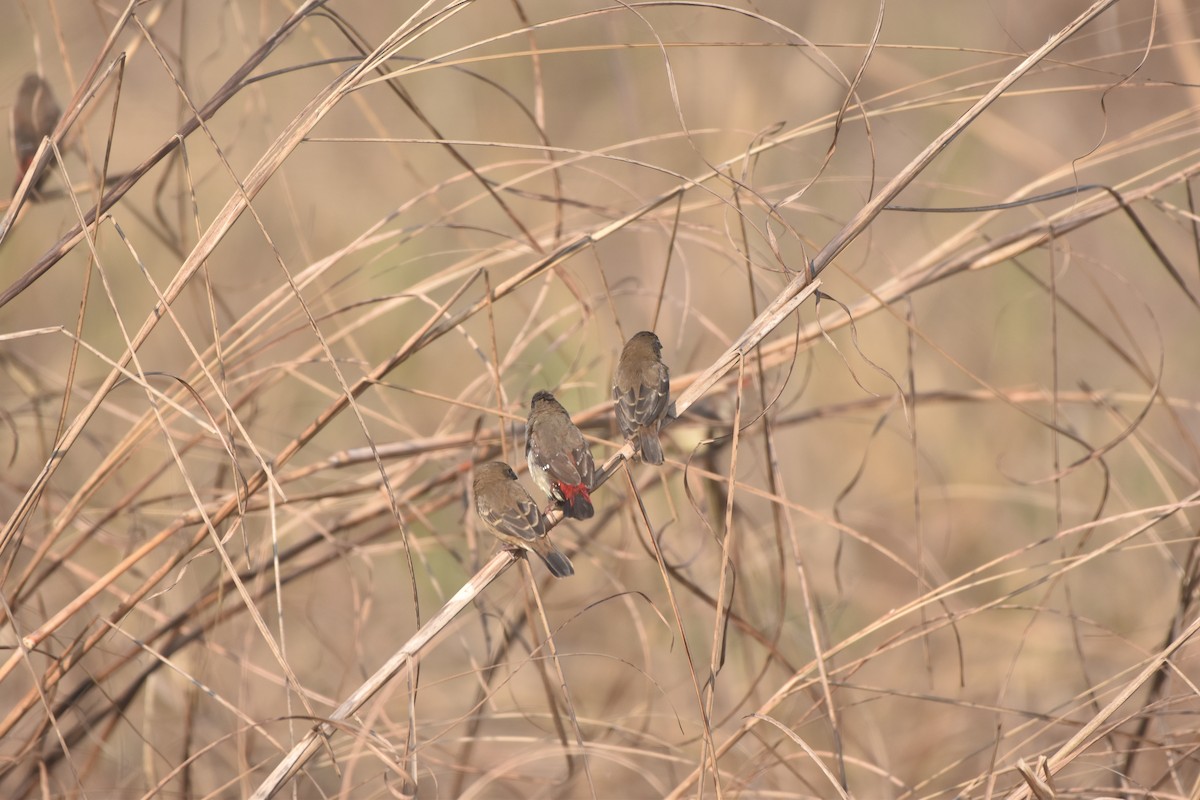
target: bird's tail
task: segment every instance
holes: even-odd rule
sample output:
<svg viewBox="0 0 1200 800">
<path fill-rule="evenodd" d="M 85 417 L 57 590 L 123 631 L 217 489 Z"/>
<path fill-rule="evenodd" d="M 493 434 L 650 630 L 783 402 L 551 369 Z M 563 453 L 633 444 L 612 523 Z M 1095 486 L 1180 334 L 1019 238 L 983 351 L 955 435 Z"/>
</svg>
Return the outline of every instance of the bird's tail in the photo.
<svg viewBox="0 0 1200 800">
<path fill-rule="evenodd" d="M 639 428 L 638 434 L 641 459 L 648 464 L 661 465 L 664 459 L 658 432 L 655 427 L 646 426 Z"/>
<path fill-rule="evenodd" d="M 550 572 L 557 578 L 564 578 L 574 575 L 574 569 L 569 559 L 560 551 L 551 544 L 547 552 L 542 553 L 538 553 L 542 558 Z"/>
<path fill-rule="evenodd" d="M 583 484 L 572 486 L 565 484 L 560 484 L 563 495 L 563 511 L 565 516 L 580 520 L 592 518 L 595 509 L 590 501 L 589 492 Z"/>
</svg>

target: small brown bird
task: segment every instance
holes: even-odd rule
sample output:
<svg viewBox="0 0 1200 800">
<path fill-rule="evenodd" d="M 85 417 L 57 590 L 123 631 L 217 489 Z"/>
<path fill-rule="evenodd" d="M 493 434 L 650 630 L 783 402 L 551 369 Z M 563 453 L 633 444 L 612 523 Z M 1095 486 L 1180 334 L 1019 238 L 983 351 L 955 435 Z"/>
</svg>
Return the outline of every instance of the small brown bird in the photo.
<svg viewBox="0 0 1200 800">
<path fill-rule="evenodd" d="M 574 424 L 565 408 L 547 391 L 539 391 L 533 397 L 527 425 L 526 455 L 530 473 L 536 483 L 552 500 L 562 504 L 564 515 L 577 519 L 587 519 L 593 516 L 594 509 L 589 497 L 595 477 L 594 460 L 582 434 Z"/>
<path fill-rule="evenodd" d="M 663 464 L 663 455 L 658 435 L 660 425 L 669 401 L 669 372 L 661 357 L 661 342 L 653 332 L 642 331 L 635 334 L 625 345 L 619 360 L 614 380 L 613 395 L 619 428 L 626 439 L 636 438 L 635 444 L 642 460 L 649 464 L 658 465 Z"/>
<path fill-rule="evenodd" d="M 540 557 L 554 576 L 560 578 L 571 576 L 574 572 L 571 562 L 550 540 L 547 534 L 546 521 L 534 500 L 521 485 L 510 466 L 502 462 L 490 462 L 477 468 L 473 484 L 477 514 L 502 542 L 534 553 Z"/>
<path fill-rule="evenodd" d="M 62 114 L 49 84 L 38 74 L 28 72 L 23 79 L 18 90 L 16 101 L 11 110 L 10 126 L 13 152 L 17 162 L 17 172 L 14 191 L 18 188 L 32 162 L 43 139 L 52 133 Z M 44 183 L 49 174 L 47 169 L 40 174 L 32 187 L 34 195 Z"/>
</svg>

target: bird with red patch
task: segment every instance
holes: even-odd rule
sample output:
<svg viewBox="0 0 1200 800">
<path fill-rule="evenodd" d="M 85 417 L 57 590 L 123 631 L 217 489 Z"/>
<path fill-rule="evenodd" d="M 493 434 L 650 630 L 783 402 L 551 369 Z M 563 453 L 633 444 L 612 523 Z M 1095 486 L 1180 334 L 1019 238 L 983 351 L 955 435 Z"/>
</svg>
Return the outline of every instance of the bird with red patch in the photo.
<svg viewBox="0 0 1200 800">
<path fill-rule="evenodd" d="M 473 488 L 477 512 L 496 537 L 507 545 L 532 552 L 540 557 L 554 576 L 559 579 L 575 574 L 571 562 L 553 543 L 548 536 L 547 523 L 534 500 L 520 484 L 514 471 L 505 462 L 491 462 L 476 468 Z"/>
<path fill-rule="evenodd" d="M 19 87 L 16 100 L 11 110 L 10 130 L 14 155 L 17 161 L 17 172 L 14 191 L 18 188 L 32 162 L 43 139 L 52 133 L 62 113 L 51 88 L 44 78 L 34 72 L 25 75 Z M 32 195 L 36 198 L 39 190 L 49 175 L 49 170 L 44 170 L 36 179 L 32 186 Z"/>
<path fill-rule="evenodd" d="M 670 389 L 668 369 L 661 359 L 661 341 L 652 331 L 642 331 L 635 334 L 625 345 L 619 360 L 612 391 L 619 428 L 626 439 L 634 441 L 637 453 L 646 464 L 659 465 L 663 464 L 663 455 L 659 438 L 659 427 L 667 409 Z"/>
<path fill-rule="evenodd" d="M 527 425 L 526 454 L 530 474 L 538 486 L 554 501 L 561 504 L 565 516 L 577 519 L 589 519 L 595 512 L 589 496 L 595 479 L 595 467 L 591 452 L 582 434 L 572 421 L 566 410 L 549 391 L 539 391 L 533 397 Z"/>
</svg>

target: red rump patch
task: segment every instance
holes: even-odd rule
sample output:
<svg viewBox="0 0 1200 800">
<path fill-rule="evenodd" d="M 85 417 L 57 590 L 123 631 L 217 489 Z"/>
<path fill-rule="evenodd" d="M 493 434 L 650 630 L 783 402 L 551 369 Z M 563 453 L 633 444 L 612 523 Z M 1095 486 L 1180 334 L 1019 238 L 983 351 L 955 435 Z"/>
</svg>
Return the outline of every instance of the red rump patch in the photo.
<svg viewBox="0 0 1200 800">
<path fill-rule="evenodd" d="M 575 519 L 590 519 L 594 513 L 594 509 L 590 501 L 590 494 L 585 484 L 567 484 L 563 482 L 555 482 L 556 487 L 562 498 L 562 504 L 564 515 Z"/>
<path fill-rule="evenodd" d="M 583 499 L 590 501 L 590 495 L 584 484 L 571 485 L 559 481 L 558 486 L 563 495 L 564 499 L 567 504 L 574 504 L 576 496 L 582 496 Z"/>
</svg>

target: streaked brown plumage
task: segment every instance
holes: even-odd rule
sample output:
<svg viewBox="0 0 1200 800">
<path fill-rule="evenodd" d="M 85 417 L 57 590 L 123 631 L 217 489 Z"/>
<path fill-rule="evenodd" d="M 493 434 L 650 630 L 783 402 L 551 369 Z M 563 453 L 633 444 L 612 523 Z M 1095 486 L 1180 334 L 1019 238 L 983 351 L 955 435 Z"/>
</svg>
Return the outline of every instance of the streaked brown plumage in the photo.
<svg viewBox="0 0 1200 800">
<path fill-rule="evenodd" d="M 664 462 L 658 434 L 661 421 L 667 410 L 670 392 L 668 367 L 661 360 L 661 342 L 653 332 L 642 331 L 635 334 L 624 346 L 614 378 L 613 395 L 619 428 L 626 439 L 634 439 L 636 451 L 646 463 L 660 465 Z"/>
<path fill-rule="evenodd" d="M 530 473 L 537 485 L 554 501 L 561 504 L 565 515 L 577 519 L 591 518 L 595 512 L 589 497 L 595 478 L 595 469 L 592 454 L 582 434 L 574 424 L 565 408 L 547 391 L 539 391 L 533 397 L 527 425 L 526 455 Z"/>
<path fill-rule="evenodd" d="M 554 576 L 560 578 L 571 576 L 574 572 L 571 562 L 549 539 L 545 520 L 534 500 L 520 484 L 514 471 L 504 462 L 491 462 L 477 467 L 473 484 L 477 512 L 496 537 L 505 543 L 534 553 L 540 557 Z"/>
<path fill-rule="evenodd" d="M 10 125 L 13 152 L 17 162 L 17 172 L 14 191 L 18 188 L 32 162 L 43 139 L 52 133 L 62 114 L 50 86 L 42 77 L 34 73 L 27 73 L 23 79 L 18 91 L 16 100 L 11 110 Z M 50 172 L 45 169 L 37 178 L 32 188 L 34 195 L 44 183 Z"/>
</svg>

